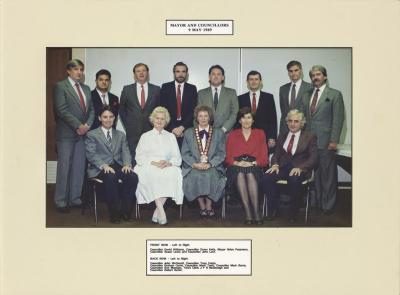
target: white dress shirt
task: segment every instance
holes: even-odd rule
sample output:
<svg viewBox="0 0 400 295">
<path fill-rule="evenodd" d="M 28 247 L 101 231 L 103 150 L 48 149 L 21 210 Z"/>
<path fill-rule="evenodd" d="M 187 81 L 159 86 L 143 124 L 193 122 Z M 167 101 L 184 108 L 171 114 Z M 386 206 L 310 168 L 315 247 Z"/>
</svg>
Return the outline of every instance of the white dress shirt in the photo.
<svg viewBox="0 0 400 295">
<path fill-rule="evenodd" d="M 292 155 L 294 155 L 296 151 L 300 136 L 301 132 L 301 130 L 300 130 L 295 133 L 289 132 L 286 139 L 284 144 L 283 147 L 286 152 L 291 138 L 293 134 L 295 135 L 294 142 L 293 141 L 292 152 L 291 150 Z"/>
<path fill-rule="evenodd" d="M 294 83 L 296 85 L 295 92 L 296 90 L 295 97 L 297 100 L 297 96 L 302 83 L 302 81 L 300 78 L 296 83 L 292 82 L 289 93 L 288 100 L 289 106 L 291 102 L 291 96 L 293 88 Z"/>
<path fill-rule="evenodd" d="M 79 94 L 77 89 L 75 85 L 78 84 L 82 94 L 83 98 L 84 98 L 85 106 L 87 106 L 87 99 L 83 90 L 82 87 L 81 87 L 79 82 L 75 82 L 74 80 L 69 77 L 68 78 L 68 79 L 76 93 L 78 98 L 79 98 Z"/>
<path fill-rule="evenodd" d="M 137 83 L 136 86 L 137 95 L 138 99 L 139 105 L 141 104 L 141 94 L 142 88 L 140 83 Z M 147 102 L 148 92 L 148 84 L 147 82 L 143 84 L 144 91 L 145 95 L 145 102 Z"/>
</svg>

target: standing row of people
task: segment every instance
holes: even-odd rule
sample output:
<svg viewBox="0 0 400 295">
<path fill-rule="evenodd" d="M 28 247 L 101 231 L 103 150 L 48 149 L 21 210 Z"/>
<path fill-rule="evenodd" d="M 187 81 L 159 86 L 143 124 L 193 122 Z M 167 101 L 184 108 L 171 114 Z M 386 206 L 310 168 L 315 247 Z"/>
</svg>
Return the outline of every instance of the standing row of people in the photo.
<svg viewBox="0 0 400 295">
<path fill-rule="evenodd" d="M 213 115 L 212 136 L 225 138 L 224 133 L 229 135 L 235 143 L 227 146 L 235 146 L 231 152 L 234 154 L 243 139 L 247 142 L 251 134 L 260 140 L 261 133 L 253 127 L 262 129 L 262 142 L 266 147 L 264 155 L 267 160 L 267 149 L 274 149 L 277 143 L 276 113 L 273 95 L 261 91 L 262 83 L 261 73 L 252 70 L 247 76 L 247 83 L 250 91 L 238 97 L 235 90 L 223 86 L 225 70 L 217 64 L 209 69 L 209 87 L 198 92 L 195 86 L 186 82 L 188 71 L 188 66 L 180 62 L 173 67 L 174 81 L 163 84 L 161 88 L 148 82 L 149 67 L 142 63 L 136 64 L 133 69 L 135 84 L 124 86 L 119 105 L 117 98 L 108 91 L 112 75 L 106 70 L 99 71 L 96 75 L 96 89 L 90 93 L 88 87 L 80 82 L 85 66 L 78 60 L 73 60 L 67 64 L 68 78 L 56 84 L 54 97 L 57 122 L 57 142 L 58 156 L 57 181 L 55 195 L 56 206 L 60 212 L 68 212 L 69 206 L 79 206 L 85 160 L 83 139 L 88 131 L 102 124 L 103 107 L 108 106 L 113 117 L 113 127 L 118 115 L 125 128 L 131 162 L 130 166 L 123 165 L 125 172 L 138 169 L 136 153 L 148 148 L 148 143 L 138 145 L 143 133 L 156 128 L 156 117 L 152 117 L 153 128 L 148 119 L 153 110 L 159 105 L 164 106 L 170 116 L 163 128 L 171 132 L 166 138 L 175 138 L 182 151 L 182 158 L 187 153 L 186 149 L 196 141 L 198 151 L 206 147 L 209 130 L 205 128 L 198 130 L 202 118 L 197 115 L 208 113 L 209 120 Z M 338 142 L 343 122 L 344 107 L 341 93 L 326 85 L 327 76 L 326 69 L 321 66 L 315 66 L 309 71 L 313 85 L 301 80 L 302 74 L 301 63 L 292 60 L 287 66 L 288 72 L 291 82 L 281 87 L 279 95 L 281 110 L 280 137 L 289 136 L 286 122 L 282 121 L 292 109 L 298 109 L 304 113 L 307 121 L 306 129 L 317 135 L 319 166 L 316 170 L 316 190 L 320 208 L 329 213 L 335 203 L 336 179 L 335 149 Z M 233 161 L 227 156 L 227 164 L 236 167 L 228 170 L 228 174 L 235 175 L 235 180 L 243 201 L 247 221 L 260 222 L 259 214 L 255 207 L 255 180 L 259 179 L 261 174 L 248 163 L 252 163 L 252 157 L 239 158 L 248 155 L 243 154 L 233 156 Z M 208 162 L 201 161 L 186 167 L 183 161 L 183 174 L 193 176 L 193 183 L 201 182 L 201 171 L 217 167 Z M 215 214 L 207 198 L 198 198 L 202 214 L 210 216 Z M 185 130 L 202 131 L 205 139 L 196 140 L 200 134 L 193 133 L 191 140 L 185 137 Z M 153 219 L 163 223 L 165 219 L 158 204 Z M 197 188 L 190 187 L 187 193 L 195 198 L 205 193 Z M 208 107 L 195 114 L 196 128 L 193 129 L 193 115 L 196 105 Z M 248 112 L 237 117 L 239 108 L 248 106 Z M 235 125 L 241 128 L 243 136 L 235 136 L 239 131 L 230 131 Z M 264 167 L 269 161 L 260 159 L 255 166 Z M 159 143 L 152 148 L 160 150 L 162 145 Z M 247 192 L 247 197 L 243 198 L 243 192 Z M 278 172 L 275 168 L 269 172 Z M 186 148 L 181 147 L 186 141 Z M 139 186 L 137 190 L 141 189 L 139 176 Z M 218 178 L 212 177 L 211 182 Z M 157 160 L 158 165 L 164 166 Z"/>
</svg>

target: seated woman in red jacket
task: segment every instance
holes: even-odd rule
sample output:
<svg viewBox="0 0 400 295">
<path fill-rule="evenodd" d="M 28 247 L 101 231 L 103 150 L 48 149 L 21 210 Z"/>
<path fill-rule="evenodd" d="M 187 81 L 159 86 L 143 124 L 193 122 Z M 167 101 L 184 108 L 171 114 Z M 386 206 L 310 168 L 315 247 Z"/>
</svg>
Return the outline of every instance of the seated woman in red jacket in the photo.
<svg viewBox="0 0 400 295">
<path fill-rule="evenodd" d="M 241 128 L 233 130 L 228 137 L 226 145 L 226 162 L 228 166 L 227 174 L 229 183 L 236 184 L 239 193 L 245 210 L 245 224 L 256 224 L 260 225 L 263 223 L 260 214 L 258 198 L 259 194 L 258 189 L 258 183 L 262 175 L 262 167 L 266 167 L 268 163 L 268 148 L 266 142 L 266 137 L 264 131 L 260 129 L 252 129 L 255 116 L 252 112 L 250 107 L 243 107 L 238 111 L 237 119 L 241 126 Z"/>
</svg>

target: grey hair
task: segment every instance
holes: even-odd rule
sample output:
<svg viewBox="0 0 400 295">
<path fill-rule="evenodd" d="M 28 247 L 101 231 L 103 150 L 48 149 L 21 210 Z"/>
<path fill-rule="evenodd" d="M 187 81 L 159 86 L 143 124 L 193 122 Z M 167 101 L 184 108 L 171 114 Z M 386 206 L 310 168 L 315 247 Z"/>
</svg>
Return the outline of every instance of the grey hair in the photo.
<svg viewBox="0 0 400 295">
<path fill-rule="evenodd" d="M 286 117 L 286 122 L 288 122 L 289 118 L 294 116 L 298 116 L 300 120 L 301 128 L 303 128 L 306 122 L 306 117 L 305 119 L 304 113 L 296 109 L 294 109 L 289 111 Z"/>
</svg>

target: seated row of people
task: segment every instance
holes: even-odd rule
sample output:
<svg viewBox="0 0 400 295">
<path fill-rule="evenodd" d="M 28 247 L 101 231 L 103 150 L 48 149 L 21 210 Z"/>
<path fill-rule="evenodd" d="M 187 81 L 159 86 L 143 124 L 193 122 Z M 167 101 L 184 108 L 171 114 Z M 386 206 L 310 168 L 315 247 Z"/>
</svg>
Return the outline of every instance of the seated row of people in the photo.
<svg viewBox="0 0 400 295">
<path fill-rule="evenodd" d="M 261 182 L 264 191 L 269 196 L 268 216 L 274 216 L 279 193 L 275 182 L 279 179 L 288 179 L 290 188 L 291 202 L 290 220 L 294 220 L 296 215 L 301 182 L 317 163 L 316 137 L 301 129 L 304 125 L 304 115 L 296 110 L 290 111 L 287 120 L 290 132 L 279 137 L 277 149 L 272 159 L 272 166 L 268 171 L 268 148 L 263 130 L 252 128 L 255 116 L 250 107 L 245 107 L 239 110 L 237 120 L 241 127 L 228 134 L 227 139 L 221 128 L 213 128 L 213 113 L 211 107 L 200 105 L 195 108 L 194 117 L 198 126 L 185 130 L 181 152 L 174 135 L 164 129 L 170 119 L 168 111 L 162 107 L 156 107 L 149 118 L 154 128 L 142 135 L 136 149 L 136 165 L 132 167 L 128 145 L 124 133 L 112 128 L 115 117 L 109 106 L 105 106 L 98 117 L 102 126 L 89 132 L 85 141 L 87 158 L 89 163 L 88 170 L 89 177 L 98 177 L 104 181 L 106 200 L 109 207 L 111 223 L 119 223 L 121 219 L 130 221 L 135 194 L 139 204 L 147 204 L 154 201 L 156 206 L 151 220 L 161 225 L 168 224 L 164 206 L 167 198 L 171 198 L 178 205 L 183 203 L 184 196 L 189 201 L 198 200 L 200 217 L 212 217 L 216 215 L 213 206 L 223 195 L 226 182 L 237 187 L 245 213 L 245 224 L 263 224 L 259 206 L 259 189 Z M 118 194 L 118 179 L 122 180 L 121 195 Z"/>
</svg>

